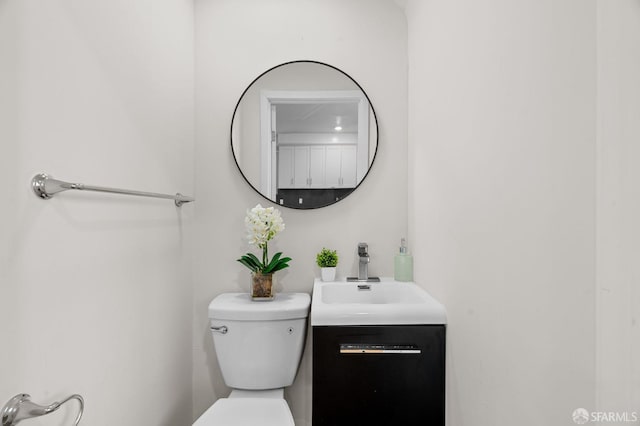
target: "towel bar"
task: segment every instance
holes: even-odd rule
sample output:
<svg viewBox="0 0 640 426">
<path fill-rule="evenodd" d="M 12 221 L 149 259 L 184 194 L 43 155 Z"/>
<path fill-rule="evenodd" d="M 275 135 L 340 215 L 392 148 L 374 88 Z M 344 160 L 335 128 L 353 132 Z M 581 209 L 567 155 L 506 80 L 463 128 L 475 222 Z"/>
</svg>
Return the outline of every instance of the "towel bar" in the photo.
<svg viewBox="0 0 640 426">
<path fill-rule="evenodd" d="M 32 180 L 32 188 L 37 197 L 44 199 L 50 199 L 56 194 L 68 190 L 81 190 L 110 193 L 158 198 L 170 199 L 175 201 L 176 206 L 180 207 L 182 204 L 195 201 L 195 199 L 178 193 L 174 195 L 147 192 L 132 190 L 87 185 L 80 183 L 72 183 L 58 180 L 44 173 L 41 173 L 34 176 Z"/>
</svg>

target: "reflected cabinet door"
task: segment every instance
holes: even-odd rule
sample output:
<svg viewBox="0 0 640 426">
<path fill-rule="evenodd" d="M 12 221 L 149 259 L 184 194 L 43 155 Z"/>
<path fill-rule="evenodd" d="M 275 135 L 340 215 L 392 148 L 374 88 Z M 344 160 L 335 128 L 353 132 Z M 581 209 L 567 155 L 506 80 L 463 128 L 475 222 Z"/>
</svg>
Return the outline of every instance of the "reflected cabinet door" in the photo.
<svg viewBox="0 0 640 426">
<path fill-rule="evenodd" d="M 326 183 L 328 188 L 336 188 L 340 186 L 341 166 L 341 147 L 337 146 L 330 146 L 326 148 L 326 173 L 325 177 Z"/>
<path fill-rule="evenodd" d="M 325 146 L 312 147 L 309 147 L 309 188 L 325 188 Z"/>
<path fill-rule="evenodd" d="M 294 188 L 306 188 L 309 184 L 309 147 L 296 146 L 294 149 Z"/>
<path fill-rule="evenodd" d="M 357 184 L 357 148 L 354 146 L 343 146 L 341 150 L 341 166 L 340 171 L 341 187 L 346 188 L 355 188 Z"/>
<path fill-rule="evenodd" d="M 278 150 L 278 188 L 285 189 L 289 189 L 294 188 L 295 180 L 294 147 L 280 147 Z"/>
<path fill-rule="evenodd" d="M 343 146 L 330 146 L 326 147 L 326 171 L 325 180 L 327 188 L 355 188 L 357 183 L 357 146 L 345 145 Z"/>
</svg>

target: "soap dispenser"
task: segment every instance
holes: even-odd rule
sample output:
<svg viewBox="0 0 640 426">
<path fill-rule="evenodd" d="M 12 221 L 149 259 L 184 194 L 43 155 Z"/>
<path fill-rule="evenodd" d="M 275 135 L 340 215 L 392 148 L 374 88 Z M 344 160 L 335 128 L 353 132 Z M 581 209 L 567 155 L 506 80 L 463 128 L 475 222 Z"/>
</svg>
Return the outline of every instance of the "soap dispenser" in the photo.
<svg viewBox="0 0 640 426">
<path fill-rule="evenodd" d="M 400 281 L 404 282 L 413 281 L 413 258 L 408 252 L 405 238 L 401 238 L 401 244 L 398 255 L 397 253 L 394 260 L 394 278 L 396 281 Z"/>
</svg>

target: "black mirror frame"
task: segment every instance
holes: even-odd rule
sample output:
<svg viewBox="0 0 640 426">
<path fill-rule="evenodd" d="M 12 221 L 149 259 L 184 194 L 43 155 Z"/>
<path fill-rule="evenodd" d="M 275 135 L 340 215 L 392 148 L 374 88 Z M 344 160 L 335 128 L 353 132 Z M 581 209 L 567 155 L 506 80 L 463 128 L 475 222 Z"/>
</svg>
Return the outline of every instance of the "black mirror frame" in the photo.
<svg viewBox="0 0 640 426">
<path fill-rule="evenodd" d="M 231 151 L 238 170 L 248 185 L 263 198 L 276 206 L 289 208 L 297 210 L 311 210 L 330 206 L 343 200 L 357 190 L 367 177 L 371 170 L 377 156 L 380 141 L 378 119 L 374 108 L 369 97 L 360 84 L 349 75 L 340 69 L 332 65 L 318 61 L 310 60 L 293 60 L 275 66 L 263 72 L 254 79 L 245 89 L 239 98 L 234 110 L 230 126 L 230 131 L 229 135 Z M 352 81 L 364 95 L 369 105 L 375 123 L 376 135 L 376 146 L 374 154 L 366 172 L 360 181 L 352 190 L 339 200 L 323 205 L 308 207 L 298 207 L 281 204 L 279 204 L 267 197 L 251 183 L 243 172 L 239 164 L 233 149 L 233 127 L 237 111 L 247 91 L 262 77 L 266 74 L 278 68 L 288 65 L 298 63 L 309 63 L 321 65 L 328 67 L 342 74 Z"/>
</svg>

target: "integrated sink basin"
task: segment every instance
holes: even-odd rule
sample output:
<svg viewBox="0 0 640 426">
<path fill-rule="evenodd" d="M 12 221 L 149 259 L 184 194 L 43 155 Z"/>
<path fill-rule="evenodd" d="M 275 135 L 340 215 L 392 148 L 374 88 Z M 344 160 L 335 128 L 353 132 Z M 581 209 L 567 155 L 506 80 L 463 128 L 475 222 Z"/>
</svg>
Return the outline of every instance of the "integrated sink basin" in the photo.
<svg viewBox="0 0 640 426">
<path fill-rule="evenodd" d="M 312 422 L 314 426 L 357 425 L 418 425 L 445 426 L 445 397 L 446 313 L 444 307 L 415 282 L 399 282 L 382 277 L 380 282 L 349 281 L 345 279 L 329 282 L 315 279 L 311 305 L 312 345 Z"/>
<path fill-rule="evenodd" d="M 390 278 L 381 278 L 381 282 L 347 282 L 346 279 L 327 282 L 316 279 L 314 283 L 311 311 L 311 326 L 348 325 L 399 325 L 422 324 L 446 324 L 446 312 L 444 306 L 434 299 L 422 288 L 413 282 L 398 282 Z"/>
</svg>

